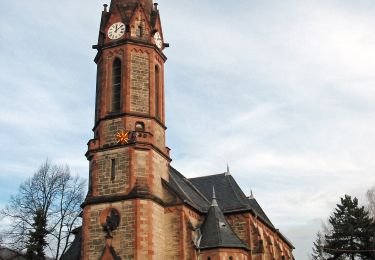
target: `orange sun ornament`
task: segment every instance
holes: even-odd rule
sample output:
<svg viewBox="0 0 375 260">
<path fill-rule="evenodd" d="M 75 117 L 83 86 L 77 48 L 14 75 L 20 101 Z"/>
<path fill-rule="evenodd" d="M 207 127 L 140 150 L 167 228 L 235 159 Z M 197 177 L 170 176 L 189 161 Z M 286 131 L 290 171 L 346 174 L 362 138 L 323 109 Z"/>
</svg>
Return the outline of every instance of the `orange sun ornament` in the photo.
<svg viewBox="0 0 375 260">
<path fill-rule="evenodd" d="M 116 135 L 117 141 L 118 141 L 117 143 L 121 144 L 125 144 L 129 143 L 130 138 L 129 137 L 129 132 L 122 130 L 123 131 L 119 131 Z"/>
</svg>

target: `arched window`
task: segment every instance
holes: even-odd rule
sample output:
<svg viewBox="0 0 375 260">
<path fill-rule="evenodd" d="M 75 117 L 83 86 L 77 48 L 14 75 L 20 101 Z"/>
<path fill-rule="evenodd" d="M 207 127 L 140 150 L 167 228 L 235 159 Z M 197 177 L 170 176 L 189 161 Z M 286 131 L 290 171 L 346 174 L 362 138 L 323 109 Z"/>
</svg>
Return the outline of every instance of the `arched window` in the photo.
<svg viewBox="0 0 375 260">
<path fill-rule="evenodd" d="M 207 260 L 211 260 L 211 257 L 207 257 Z"/>
<path fill-rule="evenodd" d="M 136 122 L 135 126 L 135 130 L 137 131 L 144 132 L 145 130 L 145 124 L 142 122 Z"/>
<path fill-rule="evenodd" d="M 139 25 L 136 30 L 136 36 L 140 38 L 144 37 L 143 36 L 143 30 L 142 25 Z"/>
<path fill-rule="evenodd" d="M 161 119 L 160 112 L 160 70 L 158 66 L 156 64 L 155 69 L 155 112 L 156 118 Z"/>
<path fill-rule="evenodd" d="M 121 107 L 121 95 L 122 75 L 122 63 L 120 59 L 115 59 L 112 70 L 112 112 L 116 112 L 120 111 Z"/>
</svg>

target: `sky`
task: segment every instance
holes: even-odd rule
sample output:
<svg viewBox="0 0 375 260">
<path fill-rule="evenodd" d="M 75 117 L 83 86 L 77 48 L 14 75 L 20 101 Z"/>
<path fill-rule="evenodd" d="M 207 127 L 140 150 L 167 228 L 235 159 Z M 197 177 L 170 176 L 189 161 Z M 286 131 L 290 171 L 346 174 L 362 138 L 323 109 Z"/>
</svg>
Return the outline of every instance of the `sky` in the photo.
<svg viewBox="0 0 375 260">
<path fill-rule="evenodd" d="M 298 260 L 308 259 L 315 236 L 342 196 L 349 194 L 357 197 L 365 204 L 365 191 L 375 184 L 375 27 L 375 2 L 371 0 L 283 0 L 190 1 L 159 0 L 165 41 L 172 46 L 164 52 L 168 56 L 165 77 L 168 146 L 172 149 L 172 165 L 188 177 L 213 174 L 224 172 L 228 162 L 232 173 L 247 195 L 251 190 L 273 222 L 296 246 L 295 255 Z M 72 172 L 88 178 L 88 162 L 84 156 L 94 120 L 95 65 L 93 59 L 96 53 L 91 47 L 97 40 L 102 4 L 109 2 L 95 0 L 31 1 L 0 1 L 0 130 L 0 207 L 4 206 L 21 183 L 30 176 L 48 158 L 59 164 L 69 164 Z"/>
</svg>

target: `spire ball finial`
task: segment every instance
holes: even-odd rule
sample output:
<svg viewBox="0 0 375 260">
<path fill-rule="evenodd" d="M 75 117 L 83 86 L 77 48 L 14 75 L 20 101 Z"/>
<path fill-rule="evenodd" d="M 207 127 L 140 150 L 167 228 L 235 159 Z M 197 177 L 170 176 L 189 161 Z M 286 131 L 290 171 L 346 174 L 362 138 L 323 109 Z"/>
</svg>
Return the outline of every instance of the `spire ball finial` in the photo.
<svg viewBox="0 0 375 260">
<path fill-rule="evenodd" d="M 104 5 L 104 12 L 107 12 L 108 11 L 107 7 L 108 9 L 108 4 L 104 4 L 103 7 Z"/>
</svg>

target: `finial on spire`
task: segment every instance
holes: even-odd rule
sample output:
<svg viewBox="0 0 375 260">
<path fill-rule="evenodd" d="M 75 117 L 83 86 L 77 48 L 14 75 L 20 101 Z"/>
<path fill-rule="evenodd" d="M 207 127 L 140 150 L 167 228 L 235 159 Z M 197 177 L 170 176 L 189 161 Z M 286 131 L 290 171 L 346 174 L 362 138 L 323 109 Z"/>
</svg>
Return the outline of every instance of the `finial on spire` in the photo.
<svg viewBox="0 0 375 260">
<path fill-rule="evenodd" d="M 227 170 L 225 174 L 225 176 L 227 176 L 231 175 L 230 171 L 229 164 L 227 164 Z"/>
<path fill-rule="evenodd" d="M 254 199 L 254 196 L 253 191 L 254 190 L 250 189 L 250 197 L 248 198 L 253 199 Z"/>
<path fill-rule="evenodd" d="M 109 4 L 105 4 L 103 5 L 104 7 L 104 12 L 107 12 L 108 10 L 107 11 L 108 5 Z"/>
<path fill-rule="evenodd" d="M 211 206 L 218 206 L 217 200 L 216 199 L 216 195 L 215 188 L 213 185 L 213 189 L 212 202 Z"/>
<path fill-rule="evenodd" d="M 154 10 L 157 11 L 158 9 L 158 3 L 154 3 Z"/>
</svg>

